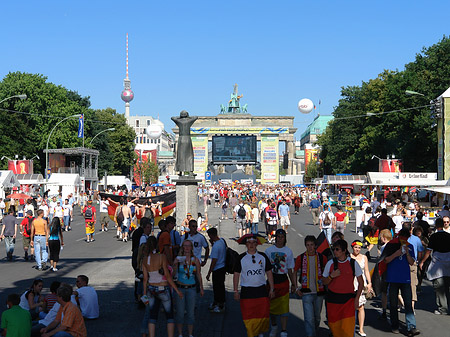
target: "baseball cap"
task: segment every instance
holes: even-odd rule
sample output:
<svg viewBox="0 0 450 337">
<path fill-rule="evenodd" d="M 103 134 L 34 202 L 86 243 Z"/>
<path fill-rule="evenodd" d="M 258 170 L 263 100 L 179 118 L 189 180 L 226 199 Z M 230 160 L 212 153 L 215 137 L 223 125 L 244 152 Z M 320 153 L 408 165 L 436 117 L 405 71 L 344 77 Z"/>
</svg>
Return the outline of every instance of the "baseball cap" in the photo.
<svg viewBox="0 0 450 337">
<path fill-rule="evenodd" d="M 29 215 L 32 215 L 34 213 L 30 210 L 29 209 L 26 213 Z"/>
</svg>

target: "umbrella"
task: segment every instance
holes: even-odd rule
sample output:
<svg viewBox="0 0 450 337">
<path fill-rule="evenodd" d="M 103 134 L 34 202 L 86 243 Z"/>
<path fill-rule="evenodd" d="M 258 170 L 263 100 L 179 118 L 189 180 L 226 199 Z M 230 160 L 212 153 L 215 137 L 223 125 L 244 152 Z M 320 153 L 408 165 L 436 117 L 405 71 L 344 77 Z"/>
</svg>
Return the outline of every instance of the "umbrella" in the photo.
<svg viewBox="0 0 450 337">
<path fill-rule="evenodd" d="M 26 194 L 22 193 L 14 193 L 12 194 L 7 196 L 7 198 L 16 199 L 31 199 L 32 197 Z"/>
<path fill-rule="evenodd" d="M 154 183 L 156 184 L 152 184 L 151 187 L 164 187 L 164 184 L 160 183 Z"/>
<path fill-rule="evenodd" d="M 237 240 L 238 245 L 239 244 L 245 244 L 248 238 L 256 238 L 257 240 L 258 245 L 266 243 L 267 241 L 264 237 L 258 234 L 246 234 Z"/>
<path fill-rule="evenodd" d="M 302 184 L 298 184 L 294 185 L 294 187 L 306 187 L 306 185 Z"/>
</svg>

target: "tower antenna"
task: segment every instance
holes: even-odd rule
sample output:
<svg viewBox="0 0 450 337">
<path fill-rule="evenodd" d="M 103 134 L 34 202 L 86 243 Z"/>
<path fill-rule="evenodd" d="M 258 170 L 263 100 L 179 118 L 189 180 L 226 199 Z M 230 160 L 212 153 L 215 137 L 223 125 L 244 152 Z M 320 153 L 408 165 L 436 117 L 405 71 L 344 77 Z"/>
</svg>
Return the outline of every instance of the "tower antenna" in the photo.
<svg viewBox="0 0 450 337">
<path fill-rule="evenodd" d="M 128 32 L 126 35 L 126 79 L 129 79 L 128 72 Z"/>
</svg>

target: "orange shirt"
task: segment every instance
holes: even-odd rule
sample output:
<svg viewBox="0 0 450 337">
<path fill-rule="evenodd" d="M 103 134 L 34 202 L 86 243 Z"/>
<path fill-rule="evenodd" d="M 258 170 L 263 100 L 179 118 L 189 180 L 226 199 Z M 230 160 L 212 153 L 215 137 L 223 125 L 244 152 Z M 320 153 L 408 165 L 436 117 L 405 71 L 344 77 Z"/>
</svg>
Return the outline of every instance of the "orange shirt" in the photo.
<svg viewBox="0 0 450 337">
<path fill-rule="evenodd" d="M 87 332 L 82 314 L 78 307 L 71 302 L 69 302 L 64 305 L 65 306 L 60 308 L 55 319 L 59 323 L 67 328 L 65 331 L 75 337 L 87 337 Z M 61 321 L 62 314 L 63 317 Z"/>
<path fill-rule="evenodd" d="M 158 248 L 160 253 L 163 253 L 165 245 L 166 246 L 170 246 L 171 244 L 170 234 L 169 233 L 165 231 L 166 232 L 162 232 L 158 240 Z"/>
<path fill-rule="evenodd" d="M 33 225 L 35 229 L 34 235 L 45 235 L 45 228 L 47 224 L 46 220 L 43 219 L 38 217 L 33 221 Z"/>
</svg>

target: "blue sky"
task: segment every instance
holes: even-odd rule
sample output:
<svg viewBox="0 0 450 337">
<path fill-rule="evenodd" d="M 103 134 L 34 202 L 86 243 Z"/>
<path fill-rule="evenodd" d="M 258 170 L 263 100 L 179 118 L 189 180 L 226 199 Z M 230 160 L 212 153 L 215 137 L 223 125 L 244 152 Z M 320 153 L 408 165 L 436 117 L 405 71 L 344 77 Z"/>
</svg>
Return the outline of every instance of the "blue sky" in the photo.
<svg viewBox="0 0 450 337">
<path fill-rule="evenodd" d="M 218 1 L 75 1 L 63 0 L 45 1 L 24 0 L 19 3 L 12 1 L 3 3 L 0 17 L 5 32 L 0 60 L 0 78 L 9 72 L 18 71 L 43 74 L 52 82 L 91 98 L 92 108 L 112 107 L 123 113 L 125 104 L 120 99 L 125 73 L 125 35 L 129 34 L 129 73 L 135 98 L 131 103 L 131 114 L 159 117 L 168 130 L 175 126 L 169 118 L 184 109 L 195 115 L 215 116 L 219 113 L 221 104 L 226 104 L 235 82 L 239 85 L 239 92 L 244 95 L 240 104 L 248 104 L 248 112 L 254 115 L 294 115 L 298 138 L 314 117 L 314 113 L 305 116 L 297 111 L 297 102 L 302 98 L 310 98 L 317 105 L 321 99 L 320 114 L 330 114 L 339 101 L 341 86 L 356 85 L 375 77 L 385 69 L 403 69 L 404 64 L 413 61 L 417 53 L 449 34 L 448 17 L 450 1 L 268 1 L 264 0 Z"/>
</svg>

